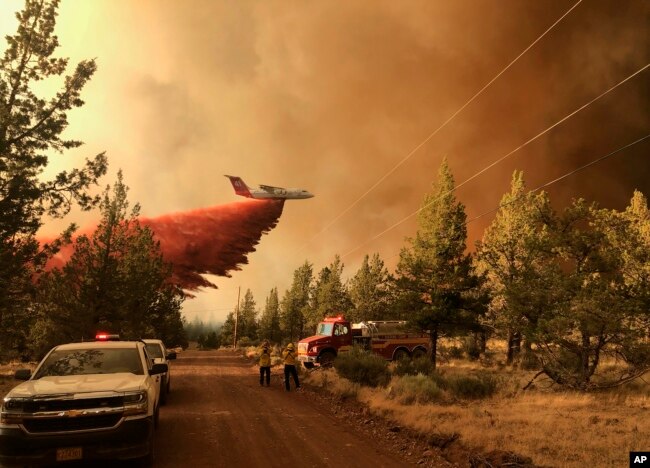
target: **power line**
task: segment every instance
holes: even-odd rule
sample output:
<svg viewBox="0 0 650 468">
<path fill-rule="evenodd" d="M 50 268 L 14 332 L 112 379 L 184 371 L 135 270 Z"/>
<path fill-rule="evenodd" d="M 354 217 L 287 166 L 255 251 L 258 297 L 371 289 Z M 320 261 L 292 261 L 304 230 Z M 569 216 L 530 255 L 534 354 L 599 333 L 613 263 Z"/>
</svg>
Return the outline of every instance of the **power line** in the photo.
<svg viewBox="0 0 650 468">
<path fill-rule="evenodd" d="M 530 192 L 535 192 L 543 189 L 572 175 L 598 163 L 633 146 L 649 138 L 650 138 L 650 133 L 632 142 L 609 153 L 569 172 L 561 176 L 551 180 L 531 190 Z M 491 213 L 498 211 L 501 207 L 517 201 L 520 197 L 518 197 L 506 204 L 497 206 L 497 207 L 480 214 L 470 219 L 465 222 L 466 225 Z"/>
<path fill-rule="evenodd" d="M 454 188 L 454 190 L 461 187 L 490 169 L 545 134 L 609 93 L 650 67 L 650 63 L 644 66 L 621 81 L 561 119 L 503 156 L 471 176 Z M 345 257 L 397 227 L 446 195 L 451 192 L 447 192 L 442 194 L 438 197 L 389 227 L 373 237 L 342 255 L 341 258 Z"/>
<path fill-rule="evenodd" d="M 530 193 L 538 191 L 569 177 L 602 161 L 650 138 L 650 133 L 611 152 L 558 177 L 547 182 L 531 190 Z M 515 202 L 521 198 L 520 196 L 504 204 L 500 204 L 496 207 L 486 211 L 464 222 L 466 226 L 470 223 L 479 219 L 489 214 L 496 212 L 501 208 Z M 398 253 L 389 258 L 392 258 L 400 254 Z"/>
<path fill-rule="evenodd" d="M 351 204 L 340 213 L 310 239 L 306 243 L 300 250 L 302 250 L 308 245 L 317 237 L 326 231 L 370 193 L 410 158 L 421 148 L 427 143 L 441 130 L 468 106 L 502 75 L 510 68 L 526 53 L 544 37 L 574 9 L 583 1 L 579 0 L 560 17 L 504 68 L 477 92 L 434 131 L 427 136 L 423 141 L 414 148 L 402 159 Z"/>
</svg>

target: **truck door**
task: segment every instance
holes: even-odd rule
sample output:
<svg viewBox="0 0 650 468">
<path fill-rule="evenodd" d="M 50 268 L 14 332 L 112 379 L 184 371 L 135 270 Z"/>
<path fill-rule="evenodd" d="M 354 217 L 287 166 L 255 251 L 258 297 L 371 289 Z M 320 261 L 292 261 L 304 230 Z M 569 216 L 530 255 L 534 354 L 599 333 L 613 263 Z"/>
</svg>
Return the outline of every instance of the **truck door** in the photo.
<svg viewBox="0 0 650 468">
<path fill-rule="evenodd" d="M 333 335 L 332 337 L 334 346 L 338 349 L 338 352 L 346 352 L 350 350 L 352 344 L 351 331 L 348 323 L 336 323 L 334 326 Z"/>
</svg>

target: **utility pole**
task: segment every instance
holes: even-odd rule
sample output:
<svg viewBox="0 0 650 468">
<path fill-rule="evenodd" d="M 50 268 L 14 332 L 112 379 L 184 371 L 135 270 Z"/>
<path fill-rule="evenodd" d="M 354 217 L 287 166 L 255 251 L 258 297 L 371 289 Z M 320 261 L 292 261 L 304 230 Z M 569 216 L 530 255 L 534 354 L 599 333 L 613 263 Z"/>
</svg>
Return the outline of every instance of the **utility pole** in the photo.
<svg viewBox="0 0 650 468">
<path fill-rule="evenodd" d="M 239 286 L 238 289 L 238 295 L 236 307 L 235 312 L 235 324 L 234 331 L 233 336 L 234 334 L 233 348 L 236 348 L 237 336 L 238 318 L 238 314 L 240 299 L 240 294 L 241 286 Z"/>
</svg>

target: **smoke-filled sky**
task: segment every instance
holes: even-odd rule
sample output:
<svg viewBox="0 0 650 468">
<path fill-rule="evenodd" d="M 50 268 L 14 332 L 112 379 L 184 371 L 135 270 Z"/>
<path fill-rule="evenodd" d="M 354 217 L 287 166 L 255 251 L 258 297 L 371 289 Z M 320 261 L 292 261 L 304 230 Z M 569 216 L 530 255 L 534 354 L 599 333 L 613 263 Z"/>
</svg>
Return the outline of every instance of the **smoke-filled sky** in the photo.
<svg viewBox="0 0 650 468">
<path fill-rule="evenodd" d="M 650 4 L 645 0 L 584 0 L 495 82 L 365 197 L 364 193 L 409 154 L 578 0 L 538 2 L 515 0 L 328 1 L 294 2 L 285 1 L 149 0 L 62 0 L 57 31 L 62 45 L 58 52 L 74 61 L 95 57 L 100 68 L 84 92 L 86 106 L 70 113 L 69 135 L 87 144 L 64 157 L 53 158 L 49 173 L 79 164 L 83 157 L 106 151 L 110 161 L 110 184 L 121 167 L 132 201 L 141 203 L 143 215 L 150 218 L 233 202 L 236 196 L 224 174 L 240 175 L 249 185 L 264 184 L 304 188 L 315 194 L 313 199 L 287 202 L 277 227 L 265 236 L 240 271 L 227 278 L 209 277 L 220 289 L 203 291 L 183 305 L 187 316 L 222 319 L 235 306 L 238 287 L 251 289 L 261 308 L 270 289 L 277 286 L 281 295 L 290 284 L 294 270 L 308 259 L 317 271 L 331 262 L 336 253 L 344 254 L 345 274 L 354 274 L 364 254 L 378 252 L 392 269 L 405 237 L 415 233 L 414 217 L 371 242 L 367 242 L 418 209 L 435 176 L 442 157 L 446 156 L 459 184 L 649 63 Z M 458 190 L 457 196 L 466 206 L 469 219 L 496 206 L 506 190 L 513 170 L 523 169 L 529 186 L 533 188 L 650 133 L 649 68 Z M 623 208 L 636 188 L 650 196 L 650 144 L 648 140 L 548 188 L 558 206 L 574 197 L 583 197 L 608 207 Z M 20 0 L 0 0 L 0 33 L 15 31 L 13 12 L 23 6 Z M 53 235 L 70 222 L 90 226 L 97 215 L 71 213 L 64 221 L 47 221 L 42 234 Z M 471 246 L 490 220 L 489 216 L 469 225 Z"/>
</svg>

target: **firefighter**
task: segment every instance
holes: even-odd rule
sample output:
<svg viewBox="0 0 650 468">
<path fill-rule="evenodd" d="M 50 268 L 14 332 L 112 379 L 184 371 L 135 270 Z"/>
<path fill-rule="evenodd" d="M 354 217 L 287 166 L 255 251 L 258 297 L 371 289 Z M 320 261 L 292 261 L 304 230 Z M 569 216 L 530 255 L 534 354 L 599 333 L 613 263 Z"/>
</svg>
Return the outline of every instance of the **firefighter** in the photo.
<svg viewBox="0 0 650 468">
<path fill-rule="evenodd" d="M 295 384 L 295 388 L 297 389 L 301 388 L 299 383 L 298 374 L 296 369 L 295 350 L 293 343 L 289 343 L 286 347 L 282 354 L 283 359 L 284 363 L 284 369 L 285 385 L 286 391 L 290 391 L 290 382 L 289 377 L 292 376 Z"/>
<path fill-rule="evenodd" d="M 271 357 L 270 356 L 270 347 L 269 342 L 265 340 L 262 345 L 261 352 L 259 360 L 260 372 L 260 386 L 264 386 L 264 376 L 266 376 L 266 387 L 270 386 Z"/>
</svg>

